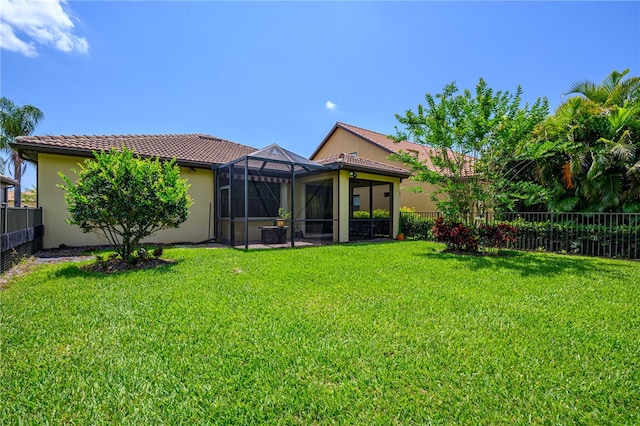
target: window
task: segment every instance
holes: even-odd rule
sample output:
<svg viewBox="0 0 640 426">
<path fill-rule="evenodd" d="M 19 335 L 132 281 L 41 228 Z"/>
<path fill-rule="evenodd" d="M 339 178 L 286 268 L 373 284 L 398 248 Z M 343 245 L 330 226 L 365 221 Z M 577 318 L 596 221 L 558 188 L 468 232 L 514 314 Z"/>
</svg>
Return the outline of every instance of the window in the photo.
<svg viewBox="0 0 640 426">
<path fill-rule="evenodd" d="M 353 198 L 353 211 L 359 211 L 360 209 L 361 202 L 360 195 L 353 195 L 352 200 Z"/>
</svg>

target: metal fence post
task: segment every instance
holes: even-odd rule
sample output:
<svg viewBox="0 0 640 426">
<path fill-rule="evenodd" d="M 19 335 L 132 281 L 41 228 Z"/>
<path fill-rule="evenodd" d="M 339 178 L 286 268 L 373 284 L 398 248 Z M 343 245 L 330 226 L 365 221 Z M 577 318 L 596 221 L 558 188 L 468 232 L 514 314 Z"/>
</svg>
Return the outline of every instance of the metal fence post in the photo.
<svg viewBox="0 0 640 426">
<path fill-rule="evenodd" d="M 7 225 L 7 215 L 8 211 L 7 210 L 8 205 L 5 201 L 2 204 L 2 211 L 4 215 L 4 216 L 1 221 L 0 228 L 1 226 L 2 230 L 1 234 L 5 234 L 6 233 Z M 4 265 L 2 251 L 0 247 L 0 273 L 4 273 Z"/>
<path fill-rule="evenodd" d="M 2 227 L 2 232 L 0 233 L 4 234 L 7 232 L 7 228 L 8 204 L 4 202 L 2 204 L 3 218 L 2 222 L 0 226 Z"/>
<path fill-rule="evenodd" d="M 553 237 L 554 231 L 554 212 L 552 209 L 550 212 L 550 231 L 549 236 L 550 240 L 549 244 L 551 253 L 552 252 L 554 252 L 554 241 Z"/>
</svg>

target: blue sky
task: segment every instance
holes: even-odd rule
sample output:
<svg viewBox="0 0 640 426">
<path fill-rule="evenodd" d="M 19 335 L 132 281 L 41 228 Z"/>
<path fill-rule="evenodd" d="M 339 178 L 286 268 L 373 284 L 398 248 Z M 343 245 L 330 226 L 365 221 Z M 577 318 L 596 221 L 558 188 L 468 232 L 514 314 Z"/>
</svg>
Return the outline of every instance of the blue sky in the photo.
<svg viewBox="0 0 640 426">
<path fill-rule="evenodd" d="M 395 115 L 422 103 L 425 93 L 438 93 L 445 84 L 455 81 L 460 88 L 473 88 L 481 76 L 495 89 L 513 91 L 521 84 L 526 102 L 545 96 L 554 110 L 563 100 L 562 93 L 575 81 L 586 79 L 599 82 L 613 70 L 631 69 L 631 75 L 640 75 L 640 2 L 237 2 L 65 1 L 1 0 L 0 19 L 0 93 L 20 105 L 28 103 L 39 107 L 46 115 L 35 134 L 112 134 L 205 133 L 259 148 L 275 143 L 308 157 L 338 120 L 384 133 L 394 133 Z M 23 188 L 35 183 L 34 169 L 26 175 Z"/>
</svg>

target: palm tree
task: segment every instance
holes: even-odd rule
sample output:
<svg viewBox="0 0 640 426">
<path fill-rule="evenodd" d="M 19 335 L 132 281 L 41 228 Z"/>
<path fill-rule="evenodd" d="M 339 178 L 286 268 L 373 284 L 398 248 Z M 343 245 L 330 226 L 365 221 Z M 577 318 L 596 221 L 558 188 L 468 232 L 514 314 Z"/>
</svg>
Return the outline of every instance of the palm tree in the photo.
<svg viewBox="0 0 640 426">
<path fill-rule="evenodd" d="M 43 112 L 36 107 L 28 104 L 20 107 L 17 106 L 9 99 L 3 96 L 0 100 L 0 128 L 2 132 L 0 143 L 2 149 L 6 151 L 11 151 L 9 162 L 13 164 L 14 173 L 13 176 L 18 183 L 15 189 L 15 196 L 14 207 L 20 207 L 21 203 L 21 181 L 23 169 L 23 161 L 18 152 L 10 148 L 9 143 L 14 141 L 16 137 L 31 134 L 37 125 L 44 117 Z"/>
<path fill-rule="evenodd" d="M 563 182 L 575 183 L 575 200 L 583 200 L 574 207 L 591 211 L 615 211 L 631 209 L 635 211 L 639 207 L 640 181 L 637 171 L 640 167 L 640 144 L 638 138 L 640 134 L 640 77 L 624 77 L 629 73 L 628 68 L 622 72 L 612 71 L 599 85 L 589 81 L 575 82 L 567 93 L 581 95 L 569 99 L 558 109 L 554 117 L 566 132 L 563 139 L 569 142 L 568 149 L 562 150 L 568 161 L 562 171 Z"/>
<path fill-rule="evenodd" d="M 625 105 L 625 102 L 636 103 L 640 102 L 640 77 L 630 77 L 625 80 L 622 79 L 629 73 L 629 68 L 622 72 L 612 71 L 599 85 L 587 80 L 576 82 L 571 87 L 565 94 L 578 94 L 583 96 L 593 102 L 600 104 L 604 107 L 616 106 L 621 107 Z"/>
</svg>

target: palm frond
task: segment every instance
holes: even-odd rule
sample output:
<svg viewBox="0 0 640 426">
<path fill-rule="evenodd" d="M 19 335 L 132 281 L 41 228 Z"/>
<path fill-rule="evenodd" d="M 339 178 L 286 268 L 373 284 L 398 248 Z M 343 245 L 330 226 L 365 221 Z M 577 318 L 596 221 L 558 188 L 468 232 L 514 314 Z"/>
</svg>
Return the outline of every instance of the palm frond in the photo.
<svg viewBox="0 0 640 426">
<path fill-rule="evenodd" d="M 549 206 L 551 211 L 552 210 L 563 212 L 568 212 L 573 211 L 579 202 L 579 197 L 575 196 L 571 196 L 562 199 L 551 202 Z"/>
<path fill-rule="evenodd" d="M 562 166 L 562 170 L 561 179 L 564 184 L 566 189 L 573 189 L 575 186 L 573 182 L 573 174 L 571 164 L 570 162 L 565 162 Z"/>
<path fill-rule="evenodd" d="M 633 142 L 629 130 L 625 130 L 619 139 L 616 141 L 609 140 L 601 137 L 598 141 L 606 144 L 609 154 L 615 159 L 625 162 L 631 161 L 635 158 L 637 146 Z"/>
<path fill-rule="evenodd" d="M 587 180 L 594 180 L 601 176 L 606 169 L 607 164 L 607 160 L 605 156 L 601 155 L 593 155 L 593 160 L 587 172 L 586 176 Z"/>
<path fill-rule="evenodd" d="M 588 80 L 584 80 L 580 81 L 575 81 L 570 87 L 563 95 L 576 94 L 580 94 L 588 97 L 587 94 L 589 93 L 593 93 L 597 88 L 596 84 Z"/>
<path fill-rule="evenodd" d="M 621 197 L 622 197 L 624 186 L 624 176 L 620 173 L 608 173 L 597 180 L 596 185 L 598 189 L 601 203 L 607 208 L 611 208 L 619 206 Z"/>
<path fill-rule="evenodd" d="M 606 89 L 610 94 L 618 84 L 621 82 L 623 77 L 631 70 L 627 69 L 619 73 L 617 70 L 613 70 L 602 82 L 600 86 Z"/>
</svg>

